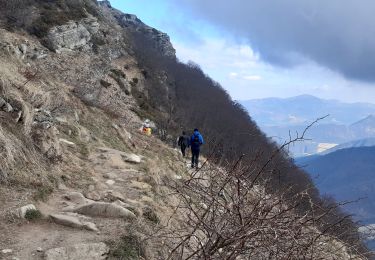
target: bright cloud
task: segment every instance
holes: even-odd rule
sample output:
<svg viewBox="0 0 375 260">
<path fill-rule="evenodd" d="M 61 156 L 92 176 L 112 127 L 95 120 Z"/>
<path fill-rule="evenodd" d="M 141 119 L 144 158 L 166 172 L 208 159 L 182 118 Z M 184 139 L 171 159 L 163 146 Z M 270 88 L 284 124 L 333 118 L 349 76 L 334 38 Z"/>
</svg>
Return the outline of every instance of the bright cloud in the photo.
<svg viewBox="0 0 375 260">
<path fill-rule="evenodd" d="M 262 79 L 262 77 L 258 75 L 247 75 L 249 76 L 244 76 L 243 79 L 253 81 L 257 81 Z"/>
</svg>

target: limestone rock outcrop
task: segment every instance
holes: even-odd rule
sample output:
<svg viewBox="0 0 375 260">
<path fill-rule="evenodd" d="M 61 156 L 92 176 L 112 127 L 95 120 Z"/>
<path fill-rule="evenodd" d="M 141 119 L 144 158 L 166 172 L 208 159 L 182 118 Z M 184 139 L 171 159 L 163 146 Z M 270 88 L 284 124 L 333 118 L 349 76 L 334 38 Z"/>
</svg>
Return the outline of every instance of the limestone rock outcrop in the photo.
<svg viewBox="0 0 375 260">
<path fill-rule="evenodd" d="M 119 11 L 112 8 L 108 1 L 102 1 L 98 3 L 104 8 L 105 8 L 114 14 L 119 24 L 123 27 L 134 30 L 140 32 L 144 34 L 156 43 L 156 47 L 161 53 L 163 55 L 173 58 L 175 58 L 176 52 L 170 40 L 170 38 L 167 34 L 162 32 L 143 23 L 136 15 L 130 14 L 124 14 Z"/>
<path fill-rule="evenodd" d="M 66 50 L 74 50 L 80 48 L 87 47 L 91 48 L 90 43 L 91 38 L 93 34 L 97 33 L 99 29 L 99 24 L 96 18 L 90 16 L 90 17 L 83 19 L 79 21 L 71 21 L 66 24 L 52 28 L 47 35 L 47 39 L 49 47 L 56 52 L 60 52 Z"/>
</svg>

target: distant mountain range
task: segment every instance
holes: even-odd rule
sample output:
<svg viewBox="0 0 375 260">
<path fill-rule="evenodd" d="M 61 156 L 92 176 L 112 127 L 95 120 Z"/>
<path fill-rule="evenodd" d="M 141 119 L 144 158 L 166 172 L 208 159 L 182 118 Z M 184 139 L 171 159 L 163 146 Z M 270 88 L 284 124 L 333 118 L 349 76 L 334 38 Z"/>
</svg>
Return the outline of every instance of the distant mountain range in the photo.
<svg viewBox="0 0 375 260">
<path fill-rule="evenodd" d="M 366 224 L 375 224 L 375 146 L 370 147 L 357 147 L 345 149 L 341 149 L 324 155 L 315 155 L 296 159 L 296 163 L 310 174 L 322 194 L 326 194 L 333 195 L 338 201 L 350 201 L 364 198 L 356 203 L 347 205 L 346 209 L 350 212 L 356 215 L 356 219 L 360 220 Z"/>
<path fill-rule="evenodd" d="M 356 140 L 338 145 L 332 148 L 328 149 L 323 152 L 319 153 L 319 155 L 323 155 L 331 153 L 338 150 L 351 148 L 368 147 L 374 146 L 375 148 L 375 138 L 365 138 L 367 139 L 362 139 Z"/>
<path fill-rule="evenodd" d="M 318 143 L 334 143 L 339 144 L 349 142 L 355 140 L 362 139 L 371 138 L 375 137 L 375 115 L 370 115 L 365 118 L 355 123 L 350 125 L 318 123 L 314 125 L 307 131 L 305 136 L 306 138 Z M 260 125 L 261 128 L 268 136 L 285 140 L 289 139 L 289 132 L 293 138 L 297 132 L 300 136 L 308 125 L 306 124 L 302 125 L 294 125 L 272 126 L 264 126 Z"/>
<path fill-rule="evenodd" d="M 329 116 L 311 127 L 305 135 L 306 141 L 293 144 L 288 148 L 292 155 L 296 157 L 314 154 L 323 151 L 336 145 L 345 143 L 360 139 L 375 138 L 375 104 L 363 103 L 345 103 L 334 100 L 325 100 L 309 95 L 304 95 L 285 99 L 272 98 L 242 101 L 240 103 L 248 110 L 250 115 L 257 123 L 262 130 L 272 139 L 281 144 L 288 140 L 302 134 L 305 129 L 310 123 L 323 116 L 329 114 Z"/>
<path fill-rule="evenodd" d="M 294 97 L 282 99 L 280 98 L 270 98 L 249 100 L 239 101 L 249 112 L 253 119 L 261 126 L 278 126 L 305 125 L 313 121 L 316 119 L 328 114 L 331 116 L 323 121 L 327 123 L 343 125 L 349 125 L 366 117 L 372 114 L 375 115 L 375 104 L 365 103 L 346 103 L 335 100 L 325 100 L 309 95 L 302 95 Z"/>
</svg>

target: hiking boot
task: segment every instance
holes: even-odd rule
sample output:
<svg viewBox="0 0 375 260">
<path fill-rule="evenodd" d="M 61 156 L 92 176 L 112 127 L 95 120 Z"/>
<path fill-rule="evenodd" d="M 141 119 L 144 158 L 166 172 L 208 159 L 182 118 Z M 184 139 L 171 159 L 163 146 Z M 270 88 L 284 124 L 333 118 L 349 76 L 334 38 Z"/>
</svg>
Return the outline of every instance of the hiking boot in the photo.
<svg viewBox="0 0 375 260">
<path fill-rule="evenodd" d="M 192 163 L 191 168 L 194 168 L 194 165 Z"/>
</svg>

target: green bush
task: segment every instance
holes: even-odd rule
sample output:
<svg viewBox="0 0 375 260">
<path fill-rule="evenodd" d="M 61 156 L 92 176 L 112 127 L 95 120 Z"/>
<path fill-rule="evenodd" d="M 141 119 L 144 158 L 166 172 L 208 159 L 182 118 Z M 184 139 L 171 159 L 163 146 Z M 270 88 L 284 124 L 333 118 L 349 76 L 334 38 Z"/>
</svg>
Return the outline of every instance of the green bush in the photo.
<svg viewBox="0 0 375 260">
<path fill-rule="evenodd" d="M 36 209 L 37 210 L 33 209 L 28 209 L 25 214 L 25 219 L 26 219 L 30 221 L 34 221 L 40 219 L 41 219 L 42 215 L 40 211 Z"/>
</svg>

